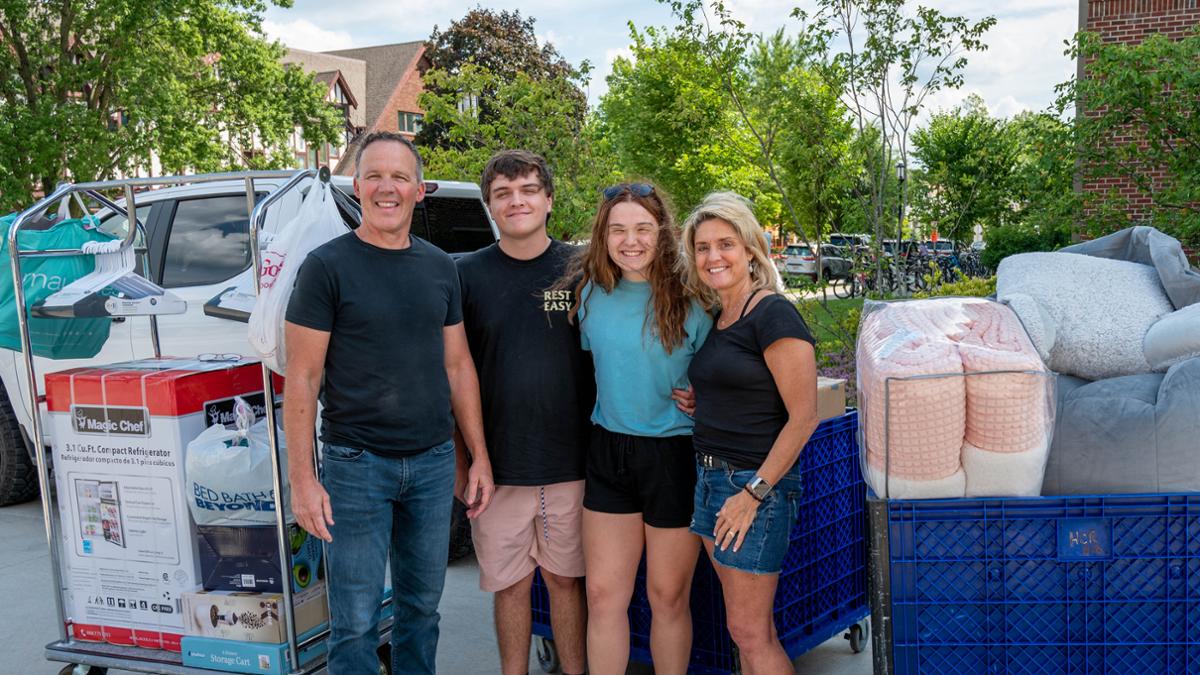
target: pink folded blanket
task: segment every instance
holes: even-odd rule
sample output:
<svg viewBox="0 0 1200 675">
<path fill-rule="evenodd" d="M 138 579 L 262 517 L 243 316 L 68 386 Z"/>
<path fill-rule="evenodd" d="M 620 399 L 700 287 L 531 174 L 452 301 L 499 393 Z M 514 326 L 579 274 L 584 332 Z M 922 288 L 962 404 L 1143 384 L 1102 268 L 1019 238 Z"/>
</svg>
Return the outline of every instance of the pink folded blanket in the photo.
<svg viewBox="0 0 1200 675">
<path fill-rule="evenodd" d="M 882 304 L 867 308 L 860 329 L 858 348 L 859 397 L 863 415 L 867 477 L 878 494 L 901 498 L 1038 494 L 1053 420 L 1049 375 L 1014 312 L 1001 304 L 974 298 L 942 298 Z"/>
</svg>

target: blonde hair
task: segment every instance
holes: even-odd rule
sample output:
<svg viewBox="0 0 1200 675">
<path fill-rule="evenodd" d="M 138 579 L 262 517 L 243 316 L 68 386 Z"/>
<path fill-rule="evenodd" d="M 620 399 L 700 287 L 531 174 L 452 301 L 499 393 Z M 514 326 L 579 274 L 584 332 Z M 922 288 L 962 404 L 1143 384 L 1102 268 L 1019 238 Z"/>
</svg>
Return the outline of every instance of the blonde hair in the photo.
<svg viewBox="0 0 1200 675">
<path fill-rule="evenodd" d="M 748 200 L 734 192 L 714 192 L 706 196 L 687 218 L 684 224 L 683 239 L 686 267 L 682 272 L 686 288 L 710 311 L 720 307 L 719 297 L 715 291 L 700 281 L 696 266 L 695 237 L 697 228 L 706 221 L 717 219 L 730 224 L 752 259 L 749 268 L 752 290 L 768 289 L 777 293 L 783 288 L 778 272 L 770 258 L 768 245 L 765 234 L 750 208 Z"/>
</svg>

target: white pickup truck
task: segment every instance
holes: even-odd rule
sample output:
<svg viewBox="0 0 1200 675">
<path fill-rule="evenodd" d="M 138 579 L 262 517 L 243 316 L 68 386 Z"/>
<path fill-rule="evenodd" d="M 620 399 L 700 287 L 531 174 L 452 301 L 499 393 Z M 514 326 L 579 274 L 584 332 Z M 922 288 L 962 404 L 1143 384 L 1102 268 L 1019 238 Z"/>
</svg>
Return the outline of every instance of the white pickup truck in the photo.
<svg viewBox="0 0 1200 675">
<path fill-rule="evenodd" d="M 138 221 L 144 226 L 145 240 L 136 242 L 147 247 L 149 271 L 138 271 L 187 302 L 186 313 L 158 317 L 161 350 L 164 355 L 189 356 L 210 353 L 232 353 L 254 356 L 246 337 L 246 324 L 205 315 L 204 304 L 231 286 L 245 286 L 253 273 L 249 239 L 245 181 L 231 173 L 230 180 L 151 190 L 135 195 Z M 28 387 L 22 354 L 0 348 L 0 506 L 29 500 L 39 494 L 32 450 Z M 475 183 L 428 180 L 426 197 L 414 211 L 413 232 L 456 257 L 494 243 L 498 235 Z M 87 360 L 34 360 L 40 381 L 46 372 L 153 356 L 149 319 L 144 317 L 114 318 L 109 337 L 99 354 Z M 286 192 L 267 210 L 263 231 L 271 234 L 295 215 L 308 186 Z M 118 234 L 125 233 L 125 216 L 110 210 L 98 212 L 102 229 Z M 285 183 L 286 179 L 255 179 L 255 196 L 258 201 Z M 353 197 L 350 177 L 333 176 L 333 185 Z M 345 213 L 348 224 L 355 222 Z M 2 263 L 6 274 L 9 262 Z"/>
</svg>

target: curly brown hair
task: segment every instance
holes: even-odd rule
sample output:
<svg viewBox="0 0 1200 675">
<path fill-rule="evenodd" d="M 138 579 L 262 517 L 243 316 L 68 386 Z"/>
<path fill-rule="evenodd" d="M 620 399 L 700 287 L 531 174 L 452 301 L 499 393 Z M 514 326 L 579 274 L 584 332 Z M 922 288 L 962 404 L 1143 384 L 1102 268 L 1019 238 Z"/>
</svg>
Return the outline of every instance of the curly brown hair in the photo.
<svg viewBox="0 0 1200 675">
<path fill-rule="evenodd" d="M 607 242 L 609 214 L 615 205 L 622 202 L 632 202 L 646 209 L 658 225 L 656 252 L 646 273 L 651 289 L 651 297 L 647 307 L 646 324 L 668 353 L 682 345 L 687 336 L 685 326 L 690 306 L 690 300 L 680 275 L 681 261 L 679 234 L 664 196 L 651 185 L 647 194 L 642 195 L 630 184 L 622 184 L 604 191 L 612 197 L 602 197 L 592 224 L 590 242 L 568 267 L 561 284 L 575 287 L 575 300 L 569 315 L 574 321 L 581 305 L 589 301 L 582 293 L 589 283 L 611 294 L 621 276 L 621 271 L 608 255 Z"/>
</svg>

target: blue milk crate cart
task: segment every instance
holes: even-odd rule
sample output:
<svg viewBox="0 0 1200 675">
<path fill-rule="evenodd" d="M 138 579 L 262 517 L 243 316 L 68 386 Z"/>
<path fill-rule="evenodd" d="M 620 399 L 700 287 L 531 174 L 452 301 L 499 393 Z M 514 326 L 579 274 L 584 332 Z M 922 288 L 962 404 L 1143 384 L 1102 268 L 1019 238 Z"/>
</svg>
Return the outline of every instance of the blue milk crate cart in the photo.
<svg viewBox="0 0 1200 675">
<path fill-rule="evenodd" d="M 1200 673 L 1200 494 L 1157 494 L 1023 498 L 997 498 L 914 501 L 868 500 L 871 529 L 872 614 L 877 630 L 874 645 L 875 673 L 1024 673 L 1105 674 Z"/>
<path fill-rule="evenodd" d="M 866 550 L 864 504 L 866 489 L 859 470 L 856 411 L 821 422 L 801 454 L 803 494 L 798 519 L 793 527 L 775 601 L 775 620 L 780 640 L 792 659 L 845 630 L 855 653 L 864 649 L 867 636 Z M 728 634 L 719 579 L 703 551 L 696 569 L 691 594 L 694 638 L 689 673 L 735 673 L 740 670 L 736 648 Z M 645 591 L 644 563 L 639 571 L 630 608 L 631 660 L 650 663 L 649 638 L 651 612 Z M 532 597 L 534 635 L 539 636 L 538 655 L 544 670 L 551 673 L 557 661 L 552 641 L 547 591 L 539 575 L 535 576 Z"/>
</svg>

